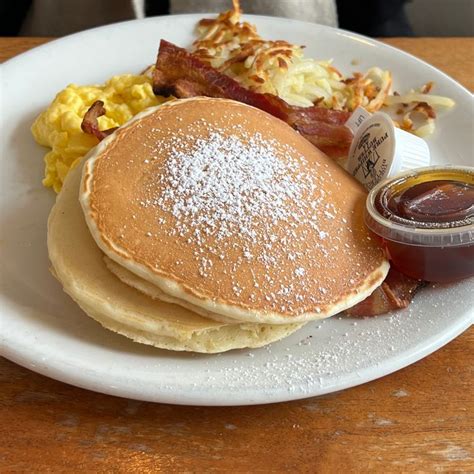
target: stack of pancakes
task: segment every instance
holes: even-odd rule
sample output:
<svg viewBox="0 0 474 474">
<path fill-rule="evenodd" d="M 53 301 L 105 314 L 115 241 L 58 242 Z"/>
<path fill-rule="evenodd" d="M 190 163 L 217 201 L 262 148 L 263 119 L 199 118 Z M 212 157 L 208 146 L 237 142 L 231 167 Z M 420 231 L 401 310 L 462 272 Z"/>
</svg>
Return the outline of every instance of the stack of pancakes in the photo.
<svg viewBox="0 0 474 474">
<path fill-rule="evenodd" d="M 385 278 L 389 266 L 377 244 L 372 240 L 362 221 L 366 193 L 354 179 L 283 122 L 261 111 L 237 102 L 222 99 L 195 98 L 173 101 L 142 113 L 101 142 L 68 177 L 51 213 L 48 225 L 48 246 L 53 272 L 68 293 L 86 313 L 107 328 L 140 342 L 168 349 L 211 353 L 246 347 L 257 347 L 282 338 L 295 331 L 308 321 L 331 316 L 365 299 Z"/>
</svg>

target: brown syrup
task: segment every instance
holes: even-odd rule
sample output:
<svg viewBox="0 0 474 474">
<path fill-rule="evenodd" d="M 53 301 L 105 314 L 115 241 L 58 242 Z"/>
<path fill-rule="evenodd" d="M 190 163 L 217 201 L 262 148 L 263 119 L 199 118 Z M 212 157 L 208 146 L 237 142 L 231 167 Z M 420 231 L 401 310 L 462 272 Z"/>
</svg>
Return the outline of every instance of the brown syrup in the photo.
<svg viewBox="0 0 474 474">
<path fill-rule="evenodd" d="M 408 233 L 413 232 L 416 237 L 416 229 L 428 231 L 426 244 L 414 240 L 414 244 L 382 236 L 383 245 L 393 266 L 410 277 L 435 282 L 450 282 L 474 275 L 474 242 L 470 239 L 459 244 L 450 236 L 449 229 L 453 230 L 453 236 L 457 230 L 472 227 L 474 220 L 474 185 L 473 174 L 450 171 L 444 175 L 439 170 L 431 175 L 427 173 L 408 177 L 389 183 L 387 187 L 380 189 L 375 198 L 374 206 L 381 215 L 395 224 L 400 224 L 408 228 Z M 430 230 L 446 232 L 444 243 L 430 244 L 429 234 Z"/>
<path fill-rule="evenodd" d="M 388 208 L 395 214 L 403 218 L 418 222 L 437 223 L 450 223 L 462 221 L 471 217 L 474 215 L 474 186 L 452 180 L 437 180 L 435 181 L 425 182 L 416 184 L 398 195 L 394 195 L 388 203 Z"/>
</svg>

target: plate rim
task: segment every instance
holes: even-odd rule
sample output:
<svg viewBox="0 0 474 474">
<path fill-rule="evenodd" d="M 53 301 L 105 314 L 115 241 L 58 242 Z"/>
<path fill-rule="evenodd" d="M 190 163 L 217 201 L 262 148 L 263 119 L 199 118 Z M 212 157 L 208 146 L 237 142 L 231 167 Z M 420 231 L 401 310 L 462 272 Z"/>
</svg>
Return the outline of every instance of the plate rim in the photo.
<svg viewBox="0 0 474 474">
<path fill-rule="evenodd" d="M 262 399 L 257 395 L 247 397 L 245 392 L 236 392 L 231 390 L 227 393 L 221 392 L 215 398 L 206 391 L 191 391 L 189 396 L 185 391 L 177 389 L 172 392 L 157 391 L 157 396 L 145 392 L 138 385 L 134 388 L 133 383 L 129 383 L 126 388 L 113 386 L 101 382 L 91 388 L 91 378 L 84 373 L 83 367 L 68 364 L 63 361 L 55 366 L 40 365 L 31 361 L 20 351 L 16 351 L 11 347 L 5 346 L 6 350 L 2 352 L 2 356 L 15 363 L 34 372 L 58 381 L 80 388 L 107 395 L 148 402 L 188 406 L 243 406 L 262 405 L 295 401 L 341 391 L 371 382 L 408 367 L 440 349 L 470 328 L 472 321 L 472 316 L 460 321 L 441 337 L 433 336 L 425 341 L 417 350 L 405 350 L 401 353 L 385 360 L 375 368 L 371 366 L 358 371 L 357 376 L 350 374 L 345 382 L 337 385 L 327 385 L 319 390 L 297 391 L 291 393 L 274 388 L 260 392 Z M 100 378 L 101 372 L 92 369 L 96 376 Z M 390 367 L 387 371 L 387 363 Z"/>
<path fill-rule="evenodd" d="M 440 74 L 460 88 L 474 100 L 474 93 L 472 93 L 463 85 L 443 71 L 437 68 L 426 61 L 412 54 L 382 41 L 361 34 L 337 27 L 300 20 L 274 16 L 250 14 L 243 14 L 241 18 L 249 22 L 253 19 L 258 22 L 259 20 L 270 21 L 282 21 L 289 23 L 299 24 L 319 29 L 332 31 L 334 34 L 348 37 L 352 39 L 358 39 L 371 44 L 371 46 L 387 48 L 397 53 L 411 58 L 421 63 Z M 54 46 L 58 43 L 62 43 L 81 36 L 86 36 L 92 32 L 97 32 L 103 30 L 117 28 L 123 25 L 168 20 L 174 18 L 193 18 L 200 19 L 214 16 L 218 13 L 185 13 L 187 14 L 160 15 L 138 19 L 134 19 L 112 23 L 91 28 L 66 35 L 47 42 L 47 43 L 36 46 L 1 63 L 0 67 L 5 66 L 9 67 L 17 61 L 22 59 L 29 54 L 34 54 L 39 50 L 46 49 Z"/>
</svg>

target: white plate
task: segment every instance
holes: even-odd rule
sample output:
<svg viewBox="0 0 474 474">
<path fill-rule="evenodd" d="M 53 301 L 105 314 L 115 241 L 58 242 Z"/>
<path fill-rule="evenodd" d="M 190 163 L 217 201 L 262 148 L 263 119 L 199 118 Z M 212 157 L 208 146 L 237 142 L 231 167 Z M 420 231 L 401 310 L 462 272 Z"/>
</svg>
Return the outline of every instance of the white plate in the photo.
<svg viewBox="0 0 474 474">
<path fill-rule="evenodd" d="M 408 310 L 366 320 L 335 317 L 326 321 L 310 323 L 289 338 L 259 350 L 244 350 L 210 356 L 168 352 L 137 344 L 106 330 L 83 314 L 49 274 L 46 244 L 46 220 L 55 195 L 41 186 L 44 150 L 33 142 L 29 129 L 36 115 L 52 100 L 56 92 L 72 82 L 80 84 L 102 82 L 113 74 L 139 71 L 154 61 L 160 37 L 187 47 L 191 42 L 193 29 L 200 16 L 186 15 L 128 22 L 95 29 L 63 38 L 16 57 L 1 67 L 2 77 L 0 188 L 2 280 L 0 290 L 1 348 L 5 357 L 37 372 L 91 390 L 138 399 L 180 404 L 235 405 L 276 402 L 318 395 L 350 387 L 382 376 L 415 362 L 453 339 L 471 324 L 473 303 L 472 280 L 449 286 L 422 290 Z M 439 118 L 437 132 L 429 141 L 434 162 L 472 163 L 472 97 L 469 92 L 441 72 L 413 57 L 375 41 L 350 33 L 312 24 L 273 18 L 248 16 L 264 37 L 285 39 L 307 45 L 307 55 L 319 58 L 335 58 L 335 65 L 347 73 L 354 69 L 350 64 L 356 58 L 359 71 L 374 65 L 393 70 L 396 88 L 401 91 L 431 80 L 436 81 L 436 92 L 453 98 L 458 106 Z"/>
</svg>

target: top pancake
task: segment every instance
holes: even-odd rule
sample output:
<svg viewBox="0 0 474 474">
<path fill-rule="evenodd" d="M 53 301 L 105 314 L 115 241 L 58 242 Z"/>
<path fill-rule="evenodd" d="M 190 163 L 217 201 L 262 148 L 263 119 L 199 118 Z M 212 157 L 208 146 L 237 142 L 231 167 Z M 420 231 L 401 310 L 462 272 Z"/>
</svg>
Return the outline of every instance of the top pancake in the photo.
<svg viewBox="0 0 474 474">
<path fill-rule="evenodd" d="M 243 321 L 273 323 L 299 322 L 330 316 L 363 300 L 382 282 L 389 268 L 381 250 L 368 234 L 363 221 L 366 192 L 354 179 L 285 123 L 259 110 L 234 101 L 220 99 L 194 98 L 170 102 L 141 114 L 102 142 L 91 154 L 84 167 L 80 198 L 88 226 L 99 247 L 113 260 L 172 296 L 226 317 Z"/>
</svg>

